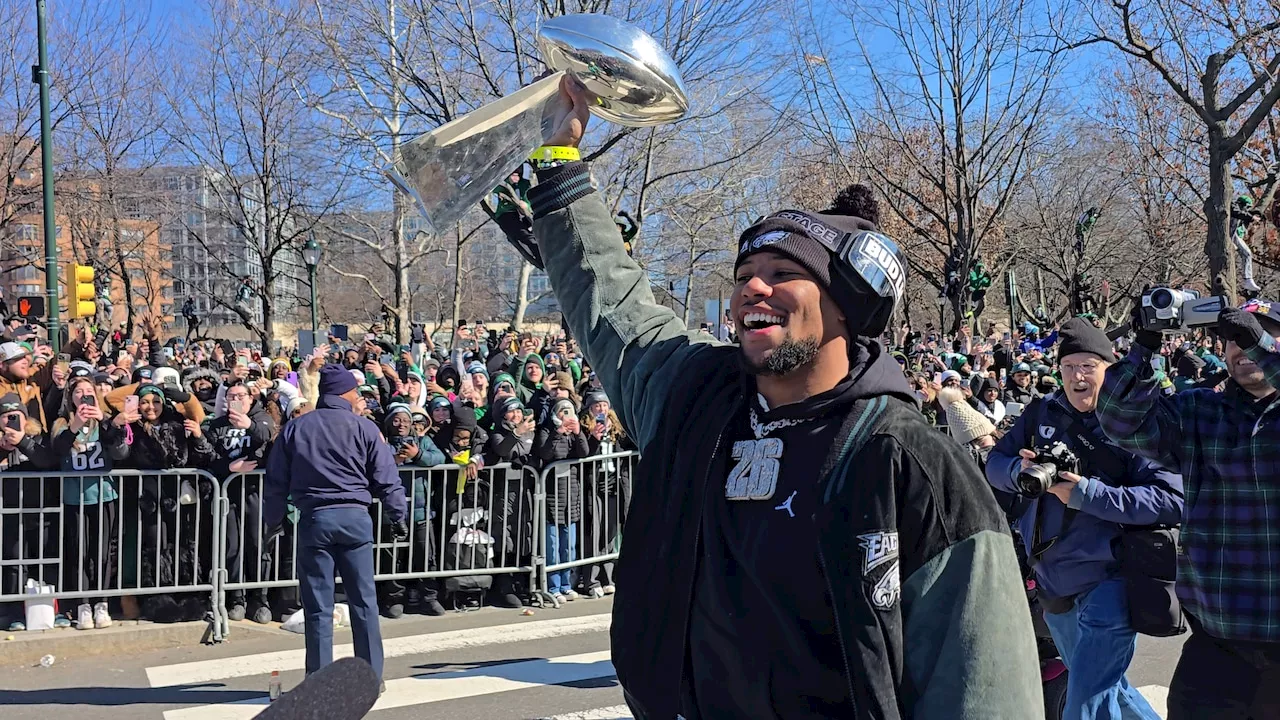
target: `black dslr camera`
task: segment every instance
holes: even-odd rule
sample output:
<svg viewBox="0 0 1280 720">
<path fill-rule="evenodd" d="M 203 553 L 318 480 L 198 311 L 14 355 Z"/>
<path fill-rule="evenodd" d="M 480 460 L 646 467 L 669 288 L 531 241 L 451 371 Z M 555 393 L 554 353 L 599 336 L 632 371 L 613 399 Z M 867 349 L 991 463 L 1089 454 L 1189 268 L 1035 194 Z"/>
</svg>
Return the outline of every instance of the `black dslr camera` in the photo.
<svg viewBox="0 0 1280 720">
<path fill-rule="evenodd" d="M 1143 293 L 1139 310 L 1139 316 L 1142 328 L 1153 332 L 1174 331 L 1184 331 L 1194 328 L 1215 325 L 1220 311 L 1228 305 L 1226 298 L 1221 296 L 1200 297 L 1197 292 L 1184 289 L 1180 290 L 1164 286 L 1155 286 Z"/>
<path fill-rule="evenodd" d="M 1029 499 L 1038 498 L 1045 494 L 1061 472 L 1078 473 L 1080 465 L 1078 457 L 1062 442 L 1057 442 L 1045 448 L 1037 449 L 1031 466 L 1019 472 L 1016 481 L 1019 493 Z"/>
</svg>

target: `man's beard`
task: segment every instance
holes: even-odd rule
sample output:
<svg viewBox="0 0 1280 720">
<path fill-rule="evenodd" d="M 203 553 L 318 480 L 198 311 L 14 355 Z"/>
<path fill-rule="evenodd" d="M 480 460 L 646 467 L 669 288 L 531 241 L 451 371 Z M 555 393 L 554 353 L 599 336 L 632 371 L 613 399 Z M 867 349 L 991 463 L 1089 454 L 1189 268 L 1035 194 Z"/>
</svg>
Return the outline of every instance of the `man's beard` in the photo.
<svg viewBox="0 0 1280 720">
<path fill-rule="evenodd" d="M 819 348 L 818 338 L 806 338 L 801 340 L 786 339 L 760 364 L 752 363 L 743 351 L 741 357 L 747 372 L 754 375 L 771 376 L 783 376 L 811 363 L 816 359 Z"/>
</svg>

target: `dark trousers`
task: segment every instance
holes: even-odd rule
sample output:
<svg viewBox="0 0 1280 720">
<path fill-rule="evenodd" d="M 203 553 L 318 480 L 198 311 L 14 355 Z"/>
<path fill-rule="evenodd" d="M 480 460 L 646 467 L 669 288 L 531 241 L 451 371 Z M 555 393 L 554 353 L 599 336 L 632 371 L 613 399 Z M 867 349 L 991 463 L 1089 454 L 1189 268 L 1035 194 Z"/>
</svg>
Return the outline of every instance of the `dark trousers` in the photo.
<svg viewBox="0 0 1280 720">
<path fill-rule="evenodd" d="M 381 548 L 377 551 L 379 573 L 417 573 L 439 570 L 439 564 L 436 557 L 436 544 L 430 520 L 411 525 L 411 535 L 407 546 L 403 543 L 393 548 L 390 525 L 384 525 L 379 528 Z M 377 583 L 380 601 L 384 605 L 406 604 L 407 591 L 414 591 L 421 594 L 421 602 L 427 603 L 438 599 L 439 578 L 407 580 L 390 580 Z"/>
<path fill-rule="evenodd" d="M 63 601 L 69 611 L 83 603 L 93 604 L 106 599 L 92 592 L 117 588 L 116 571 L 119 550 L 116 500 L 90 505 L 64 505 L 63 510 L 63 577 L 61 591 L 86 591 L 86 596 Z"/>
<path fill-rule="evenodd" d="M 585 552 L 595 556 L 605 555 L 616 551 L 616 540 L 621 520 L 621 499 L 616 492 L 604 493 L 597 490 L 584 504 L 584 543 L 590 543 Z M 589 590 L 596 587 L 614 584 L 614 561 L 605 561 L 588 566 L 581 583 Z"/>
<path fill-rule="evenodd" d="M 1170 684 L 1168 699 L 1168 720 L 1272 720 L 1280 717 L 1280 643 L 1250 643 L 1225 640 L 1209 635 L 1191 618 L 1192 634 L 1183 646 L 1182 653 Z"/>
<path fill-rule="evenodd" d="M 25 510 L 20 514 L 0 514 L 0 558 L 6 561 L 23 560 L 23 563 L 5 564 L 0 572 L 0 594 L 20 594 L 27 578 L 33 578 L 57 586 L 59 582 L 58 570 L 60 523 L 61 518 L 59 510 L 45 511 L 34 509 Z M 0 616 L 13 620 L 25 618 L 25 611 L 21 602 L 0 604 Z"/>
<path fill-rule="evenodd" d="M 366 509 L 357 507 L 335 507 L 317 510 L 302 516 L 299 528 L 299 567 L 301 578 L 301 598 L 304 611 L 307 673 L 314 672 L 333 662 L 333 615 L 335 580 L 335 570 L 342 578 L 352 621 L 354 654 L 370 663 L 379 678 L 383 670 L 383 652 L 374 579 L 373 523 Z"/>
<path fill-rule="evenodd" d="M 256 479 L 246 479 L 241 482 L 250 482 L 254 484 L 242 496 L 234 483 L 230 486 L 230 511 L 227 519 L 226 558 L 229 583 L 271 580 L 270 556 L 264 552 L 263 543 L 265 536 L 261 512 L 261 497 L 258 491 Z M 249 598 L 257 605 L 267 605 L 267 591 L 260 588 L 248 591 Z M 245 605 L 246 590 L 231 591 L 229 603 L 233 605 Z"/>
</svg>

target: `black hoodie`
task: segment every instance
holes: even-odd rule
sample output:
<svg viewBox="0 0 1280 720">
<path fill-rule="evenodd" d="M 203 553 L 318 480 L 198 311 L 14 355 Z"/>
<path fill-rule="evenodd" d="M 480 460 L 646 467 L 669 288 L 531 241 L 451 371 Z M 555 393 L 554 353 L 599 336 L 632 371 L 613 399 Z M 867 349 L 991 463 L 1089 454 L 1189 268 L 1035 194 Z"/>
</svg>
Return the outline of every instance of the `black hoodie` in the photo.
<svg viewBox="0 0 1280 720">
<path fill-rule="evenodd" d="M 819 508 L 821 468 L 847 415 L 857 399 L 889 394 L 913 405 L 915 400 L 897 363 L 877 346 L 858 346 L 849 377 L 831 390 L 793 404 L 766 411 L 752 377 L 744 376 L 742 384 L 748 407 L 729 423 L 712 466 L 711 485 L 702 514 L 702 538 L 689 625 L 689 653 L 700 659 L 690 676 L 697 705 L 703 717 L 749 717 L 770 706 L 775 717 L 837 717 L 847 712 L 849 694 L 837 630 L 819 562 L 818 536 L 811 522 Z M 776 467 L 776 489 L 767 500 L 728 500 L 726 484 L 752 481 L 753 457 L 774 457 L 779 450 L 780 462 L 756 462 L 758 476 Z M 749 411 L 754 411 L 766 441 L 758 442 L 750 424 Z M 797 589 L 786 603 L 772 588 L 784 586 Z"/>
</svg>

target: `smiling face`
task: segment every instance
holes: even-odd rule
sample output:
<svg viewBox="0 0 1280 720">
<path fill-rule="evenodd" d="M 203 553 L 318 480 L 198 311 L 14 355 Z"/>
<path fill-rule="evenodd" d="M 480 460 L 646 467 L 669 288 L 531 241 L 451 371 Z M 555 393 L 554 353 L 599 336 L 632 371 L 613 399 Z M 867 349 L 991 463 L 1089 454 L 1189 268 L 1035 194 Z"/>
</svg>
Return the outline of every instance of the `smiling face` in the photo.
<svg viewBox="0 0 1280 720">
<path fill-rule="evenodd" d="M 422 381 L 416 376 L 411 375 L 405 382 L 405 390 L 409 397 L 416 399 L 420 397 L 424 388 Z"/>
<path fill-rule="evenodd" d="M 1092 353 L 1075 353 L 1062 358 L 1060 366 L 1062 375 L 1064 391 L 1070 404 L 1078 411 L 1084 413 L 1093 412 L 1096 408 L 1098 396 L 1104 380 L 1106 368 L 1110 365 Z"/>
<path fill-rule="evenodd" d="M 391 424 L 397 436 L 406 436 L 411 434 L 412 428 L 412 418 L 410 414 L 402 412 L 396 412 L 391 419 Z"/>
<path fill-rule="evenodd" d="M 139 398 L 138 410 L 142 419 L 148 422 L 155 422 L 160 416 L 163 409 L 163 401 L 161 397 L 153 393 L 149 393 Z"/>
<path fill-rule="evenodd" d="M 763 251 L 749 256 L 738 266 L 735 274 L 736 284 L 731 303 L 731 311 L 739 329 L 740 350 L 750 372 L 763 375 L 786 375 L 812 363 L 822 345 L 839 338 L 849 339 L 844 317 L 830 296 L 800 264 L 781 254 Z"/>
<path fill-rule="evenodd" d="M 1270 394 L 1272 390 L 1259 366 L 1247 357 L 1242 349 L 1235 342 L 1227 341 L 1225 352 L 1228 370 L 1231 378 L 1245 390 L 1257 397 L 1264 397 Z"/>
<path fill-rule="evenodd" d="M 985 403 L 989 405 L 995 402 L 1000 392 L 995 388 L 988 388 L 983 390 L 981 398 Z"/>
</svg>

